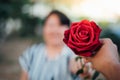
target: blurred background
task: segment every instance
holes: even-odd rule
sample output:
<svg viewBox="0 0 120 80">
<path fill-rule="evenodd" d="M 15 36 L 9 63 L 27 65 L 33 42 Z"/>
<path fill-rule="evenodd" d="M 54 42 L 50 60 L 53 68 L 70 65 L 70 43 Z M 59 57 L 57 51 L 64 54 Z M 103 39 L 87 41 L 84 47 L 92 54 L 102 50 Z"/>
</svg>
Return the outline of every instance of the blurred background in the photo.
<svg viewBox="0 0 120 80">
<path fill-rule="evenodd" d="M 18 58 L 26 48 L 27 47 L 35 43 L 38 43 L 43 41 L 42 38 L 42 27 L 44 20 L 44 19 L 51 10 L 58 10 L 64 13 L 70 18 L 72 22 L 79 21 L 83 19 L 87 19 L 96 21 L 101 27 L 103 30 L 101 36 L 102 37 L 108 37 L 112 39 L 114 43 L 116 43 L 118 47 L 119 52 L 120 54 L 120 4 L 119 6 L 120 2 L 119 0 L 0 0 L 0 80 L 18 80 L 20 76 L 20 67 L 18 62 Z"/>
</svg>

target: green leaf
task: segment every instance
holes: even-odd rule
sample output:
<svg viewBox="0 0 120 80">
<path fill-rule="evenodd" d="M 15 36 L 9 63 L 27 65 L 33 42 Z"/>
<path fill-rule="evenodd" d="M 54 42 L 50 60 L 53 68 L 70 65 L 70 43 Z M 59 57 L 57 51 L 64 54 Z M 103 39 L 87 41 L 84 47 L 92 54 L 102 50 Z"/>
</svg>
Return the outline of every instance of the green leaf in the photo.
<svg viewBox="0 0 120 80">
<path fill-rule="evenodd" d="M 84 70 L 83 69 L 79 69 L 76 73 L 76 75 L 78 75 L 84 72 Z"/>
<path fill-rule="evenodd" d="M 74 59 L 77 61 L 80 59 L 82 59 L 82 57 L 78 56 Z"/>
</svg>

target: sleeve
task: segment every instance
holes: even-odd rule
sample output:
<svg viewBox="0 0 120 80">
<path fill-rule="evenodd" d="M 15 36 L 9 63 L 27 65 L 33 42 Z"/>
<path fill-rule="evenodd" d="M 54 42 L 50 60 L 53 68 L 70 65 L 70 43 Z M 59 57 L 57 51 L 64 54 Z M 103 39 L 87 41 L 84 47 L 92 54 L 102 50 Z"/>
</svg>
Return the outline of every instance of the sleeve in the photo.
<svg viewBox="0 0 120 80">
<path fill-rule="evenodd" d="M 27 72 L 29 71 L 30 67 L 31 60 L 33 56 L 33 50 L 35 50 L 35 47 L 29 47 L 31 48 L 27 48 L 26 51 L 22 52 L 24 53 L 19 57 L 19 63 L 22 69 L 23 70 Z"/>
<path fill-rule="evenodd" d="M 76 57 L 78 55 L 75 55 L 73 51 L 68 47 L 67 46 L 68 53 L 67 51 L 69 59 L 72 59 Z"/>
</svg>

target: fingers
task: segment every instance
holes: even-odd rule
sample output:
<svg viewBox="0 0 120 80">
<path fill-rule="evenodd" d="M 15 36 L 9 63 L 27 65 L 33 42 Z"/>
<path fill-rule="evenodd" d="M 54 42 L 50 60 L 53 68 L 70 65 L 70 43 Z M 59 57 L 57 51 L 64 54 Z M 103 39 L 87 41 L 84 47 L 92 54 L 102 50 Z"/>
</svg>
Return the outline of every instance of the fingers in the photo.
<svg viewBox="0 0 120 80">
<path fill-rule="evenodd" d="M 103 38 L 105 39 L 100 39 L 101 43 L 104 45 L 111 45 L 116 49 L 117 49 L 117 45 L 113 43 L 111 39 L 109 38 Z"/>
<path fill-rule="evenodd" d="M 118 51 L 118 48 L 116 44 L 113 44 L 113 45 Z"/>
<path fill-rule="evenodd" d="M 111 39 L 109 38 L 102 38 L 104 39 L 100 39 L 100 42 L 103 44 L 109 44 L 113 43 Z"/>
<path fill-rule="evenodd" d="M 77 63 L 74 59 L 70 61 L 70 67 L 69 67 L 71 72 L 74 74 L 76 74 L 77 71 L 82 68 L 82 66 L 80 62 L 81 61 L 77 61 Z"/>
<path fill-rule="evenodd" d="M 82 68 L 82 64 L 79 60 L 75 63 L 77 63 L 77 66 L 78 70 Z"/>
<path fill-rule="evenodd" d="M 84 73 L 88 73 L 89 71 L 89 67 L 86 63 L 84 67 Z"/>
<path fill-rule="evenodd" d="M 90 57 L 85 57 L 84 60 L 85 63 L 91 62 L 92 60 L 92 58 Z"/>
<path fill-rule="evenodd" d="M 100 42 L 103 44 L 101 48 L 105 48 L 105 46 L 110 46 L 111 44 L 115 46 L 116 47 L 117 47 L 112 41 L 110 38 L 102 38 L 104 39 L 100 39 Z M 85 60 L 86 64 L 88 62 L 92 62 L 92 61 L 94 57 L 95 56 L 91 57 L 86 57 Z M 100 48 L 100 50 L 101 50 L 101 49 Z"/>
</svg>

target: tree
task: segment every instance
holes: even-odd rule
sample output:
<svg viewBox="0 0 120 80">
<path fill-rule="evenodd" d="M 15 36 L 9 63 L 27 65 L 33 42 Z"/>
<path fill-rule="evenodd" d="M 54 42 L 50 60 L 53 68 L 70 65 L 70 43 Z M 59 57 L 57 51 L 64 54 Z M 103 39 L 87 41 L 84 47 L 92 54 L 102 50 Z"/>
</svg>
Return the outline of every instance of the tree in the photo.
<svg viewBox="0 0 120 80">
<path fill-rule="evenodd" d="M 20 31 L 21 31 L 20 34 L 20 36 L 24 35 L 25 36 L 30 35 L 35 33 L 31 32 L 31 29 L 32 31 L 34 27 L 35 29 L 35 26 L 37 23 L 39 19 L 34 17 L 28 16 L 28 14 L 24 14 L 22 11 L 23 6 L 26 4 L 33 4 L 29 1 L 31 0 L 0 0 L 0 38 L 2 38 L 2 36 L 5 36 L 3 33 L 5 29 L 6 22 L 8 18 L 16 19 L 16 18 L 21 20 L 22 22 L 22 26 L 20 27 L 22 27 Z"/>
</svg>

